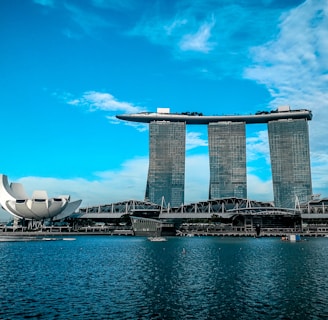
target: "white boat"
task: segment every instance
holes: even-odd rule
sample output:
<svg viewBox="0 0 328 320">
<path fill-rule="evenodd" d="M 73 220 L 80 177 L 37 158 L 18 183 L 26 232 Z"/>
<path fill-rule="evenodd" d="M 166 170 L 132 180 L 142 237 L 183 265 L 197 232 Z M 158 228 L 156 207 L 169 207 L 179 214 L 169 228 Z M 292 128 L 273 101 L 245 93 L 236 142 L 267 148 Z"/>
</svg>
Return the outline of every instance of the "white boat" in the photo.
<svg viewBox="0 0 328 320">
<path fill-rule="evenodd" d="M 40 240 L 45 241 L 54 241 L 58 240 L 58 239 L 51 237 L 45 237 Z"/>
<path fill-rule="evenodd" d="M 158 237 L 148 237 L 148 240 L 154 242 L 166 242 L 167 240 L 166 238 L 157 236 Z"/>
<path fill-rule="evenodd" d="M 1 234 L 0 238 L 0 242 L 20 242 L 34 241 L 39 239 L 35 237 L 12 236 L 2 236 Z"/>
</svg>

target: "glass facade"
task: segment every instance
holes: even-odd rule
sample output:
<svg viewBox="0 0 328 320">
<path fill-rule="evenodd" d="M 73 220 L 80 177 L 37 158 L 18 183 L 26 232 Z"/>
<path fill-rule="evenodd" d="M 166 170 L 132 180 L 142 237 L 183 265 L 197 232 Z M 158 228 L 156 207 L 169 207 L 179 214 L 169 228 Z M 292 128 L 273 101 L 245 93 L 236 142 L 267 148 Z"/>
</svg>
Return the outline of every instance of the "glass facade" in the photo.
<svg viewBox="0 0 328 320">
<path fill-rule="evenodd" d="M 209 199 L 232 197 L 247 198 L 246 156 L 246 147 L 245 124 L 244 122 L 220 122 L 216 123 L 209 123 L 208 128 L 209 154 L 210 172 Z"/>
<path fill-rule="evenodd" d="M 149 167 L 145 199 L 154 203 L 161 204 L 163 195 L 164 196 L 165 202 L 171 206 L 179 206 L 184 203 L 185 169 L 185 148 L 186 126 L 184 122 L 153 121 L 149 126 Z"/>
<path fill-rule="evenodd" d="M 310 161 L 309 140 L 308 123 L 306 119 L 285 119 L 287 120 L 272 121 L 268 123 L 268 129 L 271 163 L 275 207 L 295 208 L 296 196 L 300 202 L 305 202 L 310 200 L 312 195 L 312 187 Z"/>
</svg>

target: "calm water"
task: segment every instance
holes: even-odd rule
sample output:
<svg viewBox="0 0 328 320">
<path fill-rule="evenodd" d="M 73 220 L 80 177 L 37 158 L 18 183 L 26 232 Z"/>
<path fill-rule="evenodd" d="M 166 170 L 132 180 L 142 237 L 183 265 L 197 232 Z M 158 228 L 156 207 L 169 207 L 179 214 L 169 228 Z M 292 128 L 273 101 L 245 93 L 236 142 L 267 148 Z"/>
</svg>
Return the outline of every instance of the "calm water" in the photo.
<svg viewBox="0 0 328 320">
<path fill-rule="evenodd" d="M 286 243 L 277 238 L 218 238 L 214 237 L 170 238 L 168 242 L 148 242 L 146 238 L 130 237 L 81 236 L 71 241 L 0 242 L 0 319 L 328 319 L 328 238 L 311 239 L 300 243 Z"/>
</svg>

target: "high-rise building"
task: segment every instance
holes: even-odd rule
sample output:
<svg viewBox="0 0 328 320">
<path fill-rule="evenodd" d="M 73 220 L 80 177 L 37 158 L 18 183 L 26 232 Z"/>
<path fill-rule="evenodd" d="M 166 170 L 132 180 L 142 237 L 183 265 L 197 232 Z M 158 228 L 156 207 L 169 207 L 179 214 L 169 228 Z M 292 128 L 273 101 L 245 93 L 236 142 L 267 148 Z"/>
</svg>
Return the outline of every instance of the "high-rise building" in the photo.
<svg viewBox="0 0 328 320">
<path fill-rule="evenodd" d="M 209 199 L 229 197 L 247 198 L 246 171 L 246 149 L 245 124 L 268 123 L 268 127 L 274 197 L 276 207 L 294 208 L 296 198 L 301 203 L 309 200 L 312 195 L 309 143 L 308 121 L 312 119 L 312 112 L 306 109 L 290 110 L 290 106 L 283 106 L 270 112 L 266 111 L 261 111 L 251 115 L 217 115 L 207 116 L 197 112 L 171 113 L 169 108 L 160 108 L 155 112 L 145 112 L 134 114 L 116 115 L 119 119 L 150 124 L 150 149 L 148 178 L 146 190 L 146 199 L 160 205 L 163 196 L 171 206 L 180 206 L 184 200 L 185 154 L 185 125 L 208 125 L 210 168 Z"/>
<path fill-rule="evenodd" d="M 149 167 L 145 198 L 154 203 L 161 204 L 162 198 L 164 197 L 166 204 L 170 203 L 170 206 L 179 206 L 184 203 L 185 169 L 185 147 L 186 127 L 184 122 L 154 121 L 149 124 Z"/>
<path fill-rule="evenodd" d="M 209 155 L 210 167 L 210 175 L 209 198 L 210 199 L 229 197 L 247 198 L 246 156 L 246 147 L 245 124 L 244 122 L 219 122 L 215 123 L 209 123 L 208 128 Z"/>
<path fill-rule="evenodd" d="M 270 150 L 274 199 L 275 206 L 290 208 L 294 207 L 296 199 L 300 202 L 305 202 L 310 200 L 312 195 L 312 187 L 310 161 L 309 140 L 308 123 L 307 119 L 283 119 L 285 120 L 271 121 L 268 122 L 268 131 Z"/>
</svg>

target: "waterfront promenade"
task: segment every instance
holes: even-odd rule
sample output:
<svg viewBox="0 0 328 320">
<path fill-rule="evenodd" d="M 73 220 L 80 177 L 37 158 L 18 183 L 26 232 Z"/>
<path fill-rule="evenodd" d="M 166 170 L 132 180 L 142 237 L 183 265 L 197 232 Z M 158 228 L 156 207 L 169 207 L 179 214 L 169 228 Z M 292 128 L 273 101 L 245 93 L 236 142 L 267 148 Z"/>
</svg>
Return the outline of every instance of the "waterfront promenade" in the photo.
<svg viewBox="0 0 328 320">
<path fill-rule="evenodd" d="M 189 237 L 196 236 L 205 236 L 228 237 L 255 237 L 257 236 L 255 231 L 235 231 L 217 232 L 196 231 L 192 232 L 183 232 L 176 234 L 179 236 L 185 236 Z M 259 237 L 284 237 L 291 234 L 299 234 L 303 237 L 328 237 L 328 232 L 318 232 L 300 231 L 292 229 L 288 230 L 266 230 L 260 232 Z"/>
<path fill-rule="evenodd" d="M 134 236 L 133 230 L 129 229 L 116 229 L 112 230 L 107 228 L 102 228 L 87 227 L 76 231 L 71 228 L 58 228 L 43 230 L 37 230 L 33 231 L 29 230 L 6 230 L 4 229 L 0 230 L 0 236 L 17 236 L 21 237 L 40 236 L 44 237 L 47 236 L 69 236 L 98 235 L 105 236 L 103 235 L 112 236 Z M 221 230 L 220 231 L 204 230 L 193 230 L 185 231 L 177 230 L 176 236 L 179 237 L 248 237 L 257 237 L 255 230 L 229 230 L 225 231 Z M 259 237 L 284 237 L 291 234 L 299 234 L 303 237 L 328 237 L 328 231 L 319 229 L 311 230 L 301 230 L 293 228 L 287 229 L 267 228 L 260 231 Z"/>
</svg>

